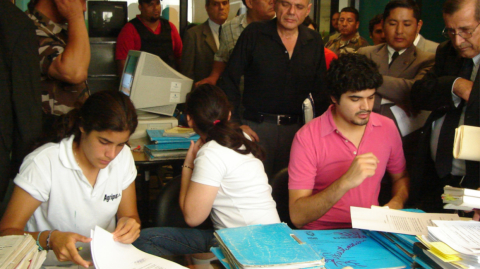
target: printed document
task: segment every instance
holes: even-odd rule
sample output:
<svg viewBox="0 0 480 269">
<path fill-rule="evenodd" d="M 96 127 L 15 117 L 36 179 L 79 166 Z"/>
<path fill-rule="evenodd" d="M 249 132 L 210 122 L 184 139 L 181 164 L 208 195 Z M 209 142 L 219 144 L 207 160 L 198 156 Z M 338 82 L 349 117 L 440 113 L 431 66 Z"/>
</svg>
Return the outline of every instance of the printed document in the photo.
<svg viewBox="0 0 480 269">
<path fill-rule="evenodd" d="M 136 269 L 176 269 L 187 268 L 178 264 L 150 254 L 141 251 L 130 244 L 125 244 L 113 241 L 113 235 L 107 231 L 97 226 L 91 233 L 92 240 L 91 245 L 92 256 L 96 269 L 108 269 L 113 268 Z"/>
<path fill-rule="evenodd" d="M 455 214 L 427 213 L 419 213 L 396 210 L 384 209 L 378 208 L 374 209 L 355 207 L 351 206 L 351 210 L 352 228 L 397 233 L 415 235 L 428 235 L 428 230 L 427 226 L 434 226 L 432 220 L 460 220 L 459 216 Z"/>
</svg>

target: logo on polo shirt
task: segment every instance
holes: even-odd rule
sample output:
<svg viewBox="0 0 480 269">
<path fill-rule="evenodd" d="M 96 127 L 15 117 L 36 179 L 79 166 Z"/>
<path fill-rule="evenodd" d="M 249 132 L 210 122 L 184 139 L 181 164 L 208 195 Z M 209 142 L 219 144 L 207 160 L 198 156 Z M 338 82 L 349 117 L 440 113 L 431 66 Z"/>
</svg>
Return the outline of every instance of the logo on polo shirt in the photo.
<svg viewBox="0 0 480 269">
<path fill-rule="evenodd" d="M 122 196 L 121 195 L 120 193 L 116 194 L 113 194 L 109 195 L 105 194 L 104 201 L 108 202 L 118 198 Z"/>
</svg>

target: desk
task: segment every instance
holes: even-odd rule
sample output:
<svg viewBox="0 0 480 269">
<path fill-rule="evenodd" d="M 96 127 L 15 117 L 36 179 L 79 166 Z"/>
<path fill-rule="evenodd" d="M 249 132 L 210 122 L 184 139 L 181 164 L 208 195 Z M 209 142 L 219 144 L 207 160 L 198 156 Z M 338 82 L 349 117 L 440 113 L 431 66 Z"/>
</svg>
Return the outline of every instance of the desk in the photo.
<svg viewBox="0 0 480 269">
<path fill-rule="evenodd" d="M 172 165 L 173 169 L 173 176 L 177 175 L 181 173 L 181 171 L 179 168 L 183 163 L 183 159 L 175 160 L 155 160 L 151 161 L 145 156 L 144 152 L 137 152 L 133 151 L 132 154 L 134 158 L 137 169 L 137 178 L 136 183 L 137 193 L 141 198 L 141 202 L 137 206 L 142 224 L 142 228 L 150 227 L 151 210 L 150 205 L 150 189 L 149 184 L 151 171 L 159 168 L 159 166 L 166 165 Z"/>
</svg>

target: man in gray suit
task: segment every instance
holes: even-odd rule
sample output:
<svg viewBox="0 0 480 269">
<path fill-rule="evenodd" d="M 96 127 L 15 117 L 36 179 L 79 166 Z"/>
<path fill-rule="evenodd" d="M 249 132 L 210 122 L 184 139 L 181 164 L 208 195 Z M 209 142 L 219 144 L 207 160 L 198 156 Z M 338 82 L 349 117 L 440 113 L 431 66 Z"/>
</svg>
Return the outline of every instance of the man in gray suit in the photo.
<svg viewBox="0 0 480 269">
<path fill-rule="evenodd" d="M 417 48 L 427 52 L 430 52 L 435 54 L 439 43 L 434 42 L 426 39 L 420 34 L 418 34 L 416 40 L 415 38 L 414 44 Z"/>
<path fill-rule="evenodd" d="M 409 115 L 411 111 L 410 98 L 410 91 L 412 86 L 415 81 L 421 79 L 425 74 L 434 64 L 434 54 L 420 50 L 413 45 L 413 43 L 421 27 L 420 12 L 416 3 L 412 0 L 393 0 L 386 5 L 384 12 L 384 18 L 383 27 L 386 39 L 386 43 L 359 49 L 357 53 L 365 55 L 376 63 L 383 78 L 383 85 L 377 89 L 373 109 L 373 111 L 393 119 L 398 127 L 398 124 L 391 110 L 392 106 L 397 105 L 404 109 Z M 402 138 L 404 152 L 407 163 L 407 170 L 410 171 L 415 153 L 415 147 L 418 134 L 416 131 Z M 382 191 L 379 197 L 379 202 L 381 203 L 389 200 L 389 194 Z M 389 180 L 384 178 L 382 190 L 392 190 L 388 185 Z"/>
<path fill-rule="evenodd" d="M 403 107 L 404 109 L 408 109 L 410 96 L 409 95 L 411 87 L 415 81 L 421 79 L 424 75 L 434 64 L 434 54 L 422 51 L 415 47 L 413 43 L 418 32 L 419 13 L 419 9 L 415 2 L 411 0 L 395 0 L 388 3 L 385 8 L 384 17 L 384 31 L 386 39 L 386 43 L 362 48 L 357 53 L 365 55 L 372 60 L 379 66 L 379 72 L 383 75 L 384 83 L 377 89 L 374 111 L 395 120 L 391 111 L 390 107 L 396 104 Z"/>
<path fill-rule="evenodd" d="M 212 69 L 215 54 L 219 47 L 219 34 L 221 25 L 227 20 L 230 7 L 229 0 L 206 0 L 205 8 L 209 17 L 207 21 L 202 24 L 189 29 L 185 34 L 183 41 L 183 47 L 181 67 L 181 73 L 197 82 L 209 76 Z"/>
</svg>

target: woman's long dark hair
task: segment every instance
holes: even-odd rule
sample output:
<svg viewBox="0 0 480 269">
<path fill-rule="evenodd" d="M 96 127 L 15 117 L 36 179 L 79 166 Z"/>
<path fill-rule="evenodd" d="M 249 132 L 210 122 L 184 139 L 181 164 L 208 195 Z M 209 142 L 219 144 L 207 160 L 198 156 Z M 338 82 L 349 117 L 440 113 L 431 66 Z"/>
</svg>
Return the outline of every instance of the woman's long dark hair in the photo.
<svg viewBox="0 0 480 269">
<path fill-rule="evenodd" d="M 203 84 L 193 90 L 187 95 L 186 104 L 186 114 L 193 119 L 195 132 L 206 136 L 206 142 L 213 140 L 223 146 L 231 149 L 241 154 L 245 155 L 251 153 L 258 159 L 263 160 L 265 156 L 264 150 L 260 146 L 246 138 L 243 133 L 238 124 L 228 120 L 231 106 L 224 92 L 219 88 L 215 86 L 207 84 Z M 241 149 L 242 145 L 246 148 Z"/>
<path fill-rule="evenodd" d="M 57 119 L 52 129 L 43 137 L 41 141 L 37 146 L 50 142 L 60 142 L 63 138 L 75 135 L 74 141 L 78 144 L 80 140 L 81 134 L 80 127 L 82 127 L 87 135 L 94 130 L 99 132 L 108 130 L 117 132 L 128 131 L 132 134 L 135 130 L 138 123 L 135 108 L 129 98 L 119 91 L 101 91 L 90 96 L 80 108 L 76 108 Z"/>
</svg>

